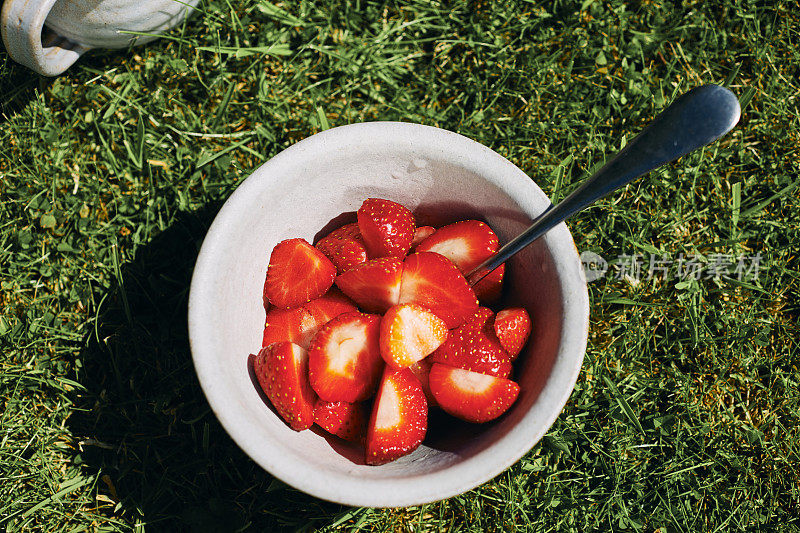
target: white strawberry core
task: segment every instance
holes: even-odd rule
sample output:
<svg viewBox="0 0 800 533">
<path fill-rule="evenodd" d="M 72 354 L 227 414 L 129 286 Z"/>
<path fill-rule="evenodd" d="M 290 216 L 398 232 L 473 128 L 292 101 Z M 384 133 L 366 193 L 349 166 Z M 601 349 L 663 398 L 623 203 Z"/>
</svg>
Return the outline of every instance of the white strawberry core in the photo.
<svg viewBox="0 0 800 533">
<path fill-rule="evenodd" d="M 347 375 L 352 374 L 352 367 L 359 354 L 366 348 L 366 340 L 367 336 L 366 327 L 362 324 L 351 324 L 336 328 L 332 333 L 324 350 L 328 354 L 327 370 L 343 375 Z"/>
<path fill-rule="evenodd" d="M 401 421 L 400 404 L 401 400 L 399 395 L 392 382 L 386 379 L 382 386 L 378 408 L 375 421 L 375 427 L 379 429 L 387 429 L 395 427 L 399 425 Z"/>
<path fill-rule="evenodd" d="M 425 315 L 421 315 L 417 310 L 406 308 L 401 310 L 398 314 L 401 326 L 399 333 L 404 342 L 408 357 L 414 362 L 424 358 L 439 346 L 438 340 L 435 336 L 430 323 L 430 318 Z"/>
<path fill-rule="evenodd" d="M 458 389 L 468 394 L 474 395 L 483 393 L 490 389 L 499 378 L 462 369 L 451 369 L 450 382 Z"/>
<path fill-rule="evenodd" d="M 320 328 L 322 324 L 317 324 L 317 322 L 310 313 L 304 312 L 301 319 L 300 330 L 301 335 L 298 344 L 304 348 L 308 349 L 313 338 Z"/>
<path fill-rule="evenodd" d="M 460 238 L 453 238 L 437 244 L 428 249 L 427 251 L 438 253 L 448 258 L 459 267 L 464 261 L 470 260 L 470 249 L 469 244 L 466 239 Z"/>
</svg>

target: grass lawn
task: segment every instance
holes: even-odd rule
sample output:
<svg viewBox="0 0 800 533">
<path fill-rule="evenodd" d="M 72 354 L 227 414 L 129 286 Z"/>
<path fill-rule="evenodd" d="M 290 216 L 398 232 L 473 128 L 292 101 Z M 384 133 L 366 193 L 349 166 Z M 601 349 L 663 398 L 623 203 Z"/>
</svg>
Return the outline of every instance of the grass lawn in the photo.
<svg viewBox="0 0 800 533">
<path fill-rule="evenodd" d="M 800 110 L 800 11 L 793 2 L 620 0 L 488 2 L 254 2 L 212 0 L 184 26 L 148 46 L 117 52 L 92 51 L 58 79 L 39 78 L 0 53 L 0 527 L 12 531 L 265 531 L 286 530 L 445 531 L 630 531 L 657 532 L 800 531 L 800 305 Z M 613 263 L 607 275 L 590 284 L 591 330 L 584 367 L 566 409 L 545 438 L 508 471 L 473 491 L 439 503 L 397 510 L 346 507 L 314 499 L 273 479 L 239 450 L 214 418 L 194 376 L 186 333 L 186 300 L 193 264 L 204 233 L 221 204 L 258 165 L 300 139 L 329 127 L 370 120 L 401 120 L 444 127 L 480 141 L 517 164 L 557 201 L 677 95 L 708 81 L 725 85 L 741 97 L 741 125 L 724 140 L 629 185 L 568 222 L 580 251 L 595 251 Z M 707 272 L 722 258 L 760 258 L 757 273 L 697 279 L 674 275 L 622 276 L 625 255 L 697 259 Z"/>
</svg>

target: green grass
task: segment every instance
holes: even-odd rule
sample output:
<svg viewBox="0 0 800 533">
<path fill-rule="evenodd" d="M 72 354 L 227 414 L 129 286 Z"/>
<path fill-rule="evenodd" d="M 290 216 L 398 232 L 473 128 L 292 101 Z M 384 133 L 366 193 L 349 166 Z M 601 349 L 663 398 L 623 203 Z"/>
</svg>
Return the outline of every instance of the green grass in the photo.
<svg viewBox="0 0 800 533">
<path fill-rule="evenodd" d="M 0 310 L 0 526 L 10 531 L 211 531 L 300 529 L 388 531 L 630 531 L 655 532 L 800 531 L 800 424 L 799 361 L 800 239 L 800 115 L 798 111 L 800 14 L 791 2 L 620 0 L 535 2 L 300 2 L 278 4 L 213 1 L 183 27 L 145 47 L 117 52 L 92 51 L 60 78 L 39 79 L 0 53 Z M 608 276 L 591 284 L 591 337 L 579 382 L 564 412 L 544 440 L 508 471 L 473 491 L 435 504 L 398 510 L 356 509 L 319 501 L 273 479 L 238 450 L 212 415 L 192 371 L 185 321 L 188 281 L 203 234 L 221 204 L 254 168 L 292 143 L 327 127 L 369 120 L 410 120 L 454 130 L 488 145 L 521 167 L 554 199 L 560 198 L 678 94 L 706 82 L 725 84 L 743 100 L 743 121 L 726 139 L 634 183 L 568 222 L 578 247 L 613 258 L 621 254 L 761 255 L 761 272 L 756 280 L 642 280 L 639 284 Z"/>
</svg>

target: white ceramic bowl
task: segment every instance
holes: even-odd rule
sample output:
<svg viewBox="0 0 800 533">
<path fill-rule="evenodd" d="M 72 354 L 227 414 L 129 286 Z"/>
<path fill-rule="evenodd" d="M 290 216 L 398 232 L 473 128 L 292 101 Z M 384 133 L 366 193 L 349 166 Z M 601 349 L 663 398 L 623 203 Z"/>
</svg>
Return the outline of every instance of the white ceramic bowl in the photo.
<svg viewBox="0 0 800 533">
<path fill-rule="evenodd" d="M 266 404 L 248 372 L 247 355 L 259 350 L 265 314 L 262 304 L 262 288 L 271 248 L 281 240 L 299 236 L 311 242 L 342 212 L 355 212 L 366 197 L 387 198 L 411 208 L 420 223 L 440 224 L 476 217 L 484 219 L 505 243 L 520 232 L 550 204 L 541 189 L 517 167 L 485 146 L 450 131 L 408 123 L 376 122 L 334 128 L 305 139 L 272 158 L 245 180 L 224 204 L 206 236 L 194 270 L 189 299 L 189 331 L 194 363 L 203 389 L 216 416 L 237 444 L 256 462 L 279 479 L 318 498 L 355 506 L 394 507 L 422 504 L 457 495 L 486 482 L 516 462 L 537 443 L 555 421 L 573 390 L 584 356 L 588 329 L 588 294 L 582 266 L 569 231 L 563 223 L 513 258 L 507 268 L 507 304 L 523 304 L 531 314 L 533 326 L 532 340 L 516 365 L 515 375 L 522 392 L 512 409 L 497 421 L 481 426 L 432 420 L 428 441 L 411 454 L 384 466 L 365 466 L 353 449 L 313 431 L 293 432 Z"/>
</svg>

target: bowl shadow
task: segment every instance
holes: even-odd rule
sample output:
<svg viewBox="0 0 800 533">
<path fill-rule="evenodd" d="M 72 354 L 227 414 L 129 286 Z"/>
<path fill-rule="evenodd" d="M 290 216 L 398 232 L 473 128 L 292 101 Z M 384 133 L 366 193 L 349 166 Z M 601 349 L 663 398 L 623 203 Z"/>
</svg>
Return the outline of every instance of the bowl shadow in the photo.
<svg viewBox="0 0 800 533">
<path fill-rule="evenodd" d="M 28 105 L 36 97 L 37 93 L 45 93 L 54 79 L 38 75 L 26 67 L 13 61 L 0 41 L 0 125 L 16 115 Z"/>
<path fill-rule="evenodd" d="M 193 366 L 187 333 L 187 300 L 192 271 L 202 241 L 221 203 L 180 215 L 170 227 L 136 251 L 134 260 L 122 267 L 121 283 L 111 287 L 103 296 L 94 331 L 86 340 L 79 357 L 77 381 L 86 388 L 75 395 L 73 414 L 66 420 L 75 440 L 75 462 L 99 477 L 98 492 L 117 504 L 97 510 L 119 520 L 144 522 L 148 529 L 159 531 L 235 531 L 245 529 L 272 531 L 322 527 L 351 508 L 323 501 L 285 485 L 263 470 L 236 446 L 216 419 L 200 387 Z"/>
</svg>

